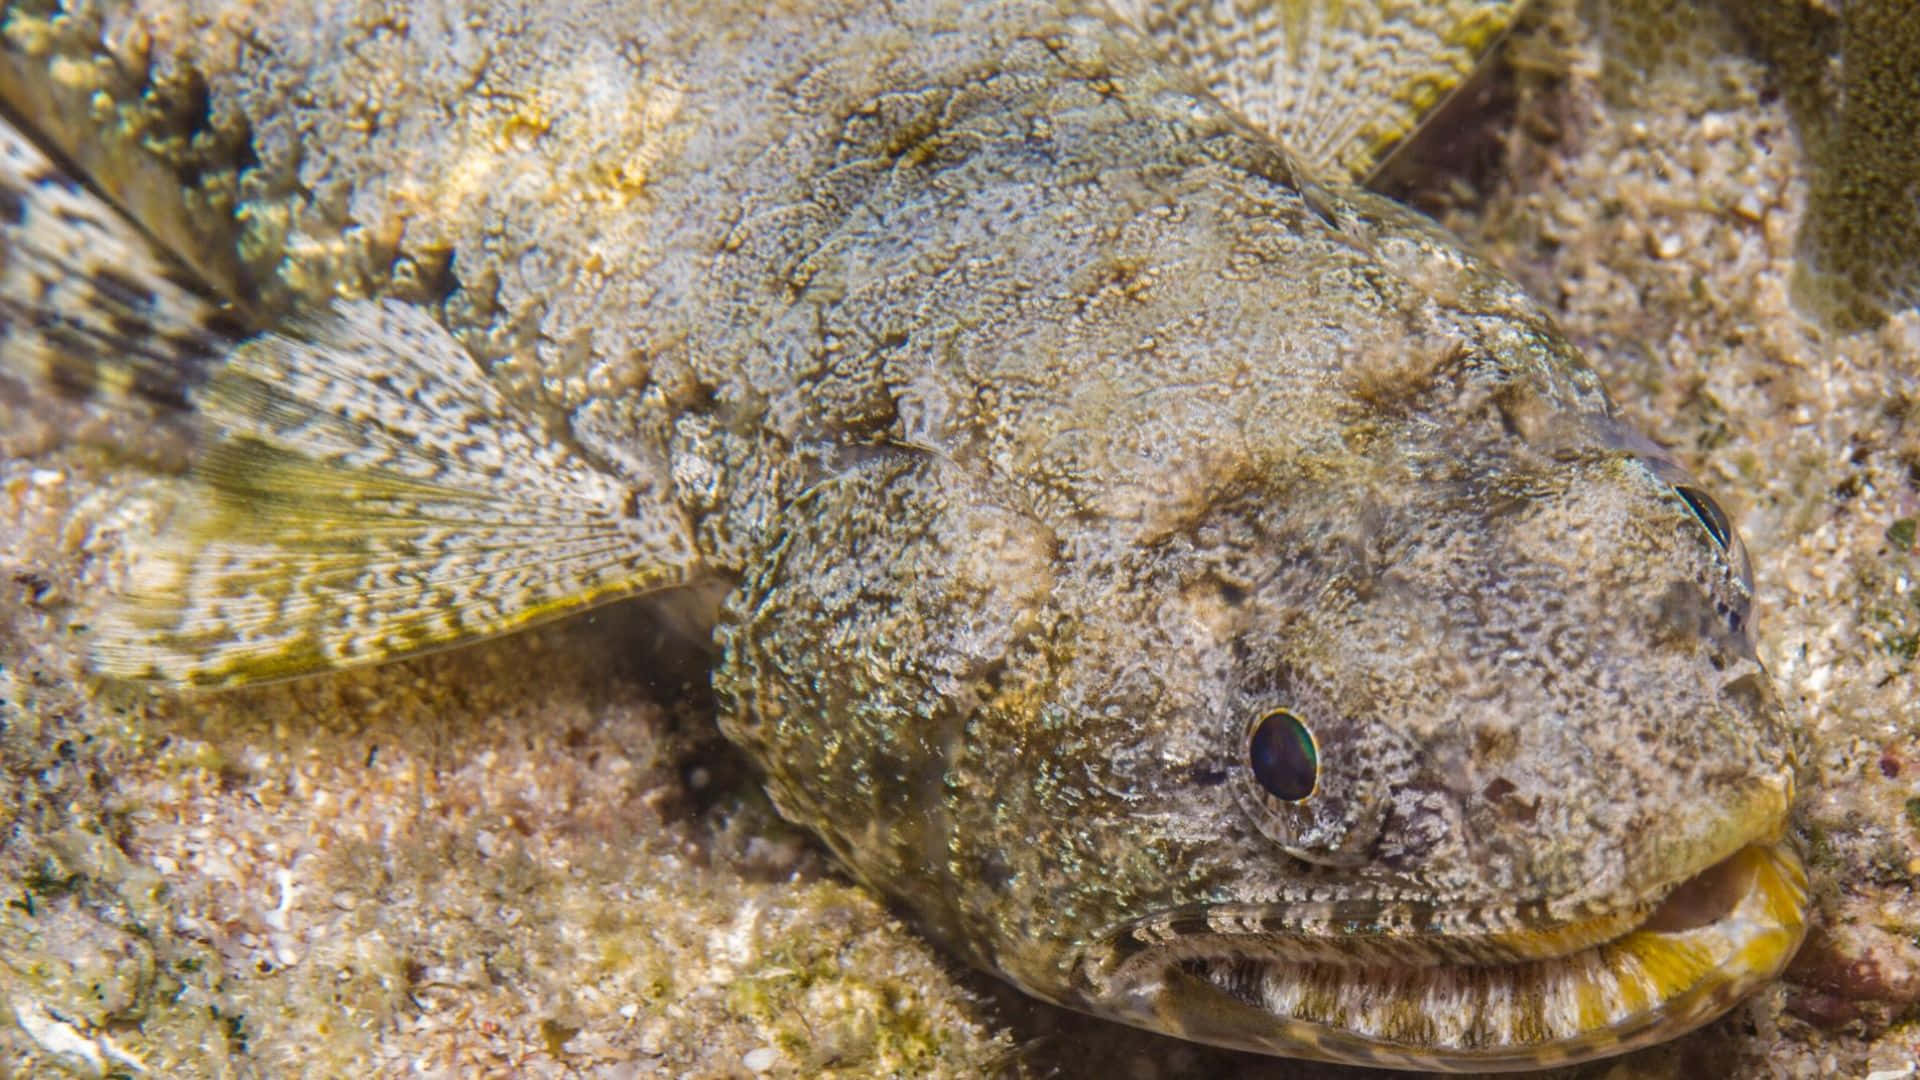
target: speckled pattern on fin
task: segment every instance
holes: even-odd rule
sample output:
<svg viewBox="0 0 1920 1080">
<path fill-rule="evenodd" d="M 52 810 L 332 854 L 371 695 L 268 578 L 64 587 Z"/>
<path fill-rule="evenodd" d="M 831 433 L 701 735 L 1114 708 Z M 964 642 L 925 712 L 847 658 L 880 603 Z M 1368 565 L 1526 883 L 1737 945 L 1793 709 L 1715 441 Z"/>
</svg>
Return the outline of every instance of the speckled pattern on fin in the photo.
<svg viewBox="0 0 1920 1080">
<path fill-rule="evenodd" d="M 143 408 L 180 409 L 205 377 L 209 366 L 235 340 L 236 324 L 224 309 L 202 297 L 182 269 L 156 254 L 149 240 L 109 204 L 68 176 L 22 133 L 0 117 L 0 372 L 65 396 L 100 397 Z"/>
<path fill-rule="evenodd" d="M 664 492 L 634 488 L 600 471 L 515 412 L 456 341 L 420 309 L 394 302 L 354 302 L 307 326 L 298 338 L 268 334 L 241 345 L 201 397 L 215 443 L 197 470 L 192 495 L 151 556 L 136 565 L 130 594 L 99 623 L 94 665 L 105 674 L 191 685 L 232 685 L 379 661 L 495 635 L 611 599 L 689 580 L 698 562 L 685 520 Z"/>
<path fill-rule="evenodd" d="M 1229 0 L 1116 0 L 1114 7 L 1202 79 L 1215 94 L 1256 125 L 1279 137 L 1304 163 L 1323 176 L 1362 179 L 1475 69 L 1480 58 L 1514 20 L 1525 0 Z"/>
</svg>

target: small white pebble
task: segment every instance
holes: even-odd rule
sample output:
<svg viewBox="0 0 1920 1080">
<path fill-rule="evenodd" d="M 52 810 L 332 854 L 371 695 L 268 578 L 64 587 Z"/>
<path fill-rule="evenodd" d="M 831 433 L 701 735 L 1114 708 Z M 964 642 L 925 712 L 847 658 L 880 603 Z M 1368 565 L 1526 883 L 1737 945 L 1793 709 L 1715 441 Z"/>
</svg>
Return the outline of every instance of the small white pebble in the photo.
<svg viewBox="0 0 1920 1080">
<path fill-rule="evenodd" d="M 104 1063 L 100 1050 L 94 1042 L 86 1038 L 73 1026 L 57 1019 L 37 1001 L 22 996 L 12 1002 L 14 1017 L 22 1030 L 45 1051 L 69 1067 L 84 1070 L 86 1075 L 99 1076 L 103 1073 Z"/>
<path fill-rule="evenodd" d="M 664 1017 L 655 1017 L 642 1024 L 637 1045 L 641 1053 L 653 1056 L 661 1055 L 666 1045 L 671 1029 L 669 1022 Z"/>
<path fill-rule="evenodd" d="M 748 1052 L 742 1057 L 742 1065 L 751 1072 L 762 1073 L 769 1071 L 778 1063 L 779 1053 L 774 1047 L 764 1046 Z"/>
<path fill-rule="evenodd" d="M 106 1057 L 127 1067 L 137 1073 L 146 1073 L 145 1062 L 123 1048 L 108 1036 L 103 1034 L 98 1037 L 98 1044 Z"/>
<path fill-rule="evenodd" d="M 36 486 L 44 488 L 52 488 L 62 485 L 66 479 L 65 474 L 57 470 L 43 469 L 35 469 L 29 475 L 30 482 Z"/>
<path fill-rule="evenodd" d="M 290 871 L 284 868 L 278 868 L 275 873 L 279 891 L 279 900 L 276 906 L 264 913 L 263 920 L 270 929 L 284 933 L 290 928 L 290 918 L 299 890 Z"/>
<path fill-rule="evenodd" d="M 1674 233 L 1666 233 L 1655 238 L 1651 246 L 1653 254 L 1662 259 L 1670 259 L 1680 254 L 1684 247 L 1681 237 Z"/>
<path fill-rule="evenodd" d="M 483 857 L 488 858 L 494 857 L 498 850 L 499 844 L 497 837 L 492 832 L 485 830 L 479 830 L 475 833 L 474 840 L 475 846 Z"/>
</svg>

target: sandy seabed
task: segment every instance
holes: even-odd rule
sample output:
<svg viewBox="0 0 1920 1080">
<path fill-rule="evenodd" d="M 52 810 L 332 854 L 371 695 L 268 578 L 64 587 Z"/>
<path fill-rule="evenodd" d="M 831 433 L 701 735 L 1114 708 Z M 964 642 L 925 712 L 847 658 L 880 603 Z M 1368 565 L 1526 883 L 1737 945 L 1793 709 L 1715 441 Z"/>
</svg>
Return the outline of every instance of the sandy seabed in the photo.
<svg viewBox="0 0 1920 1080">
<path fill-rule="evenodd" d="M 177 462 L 171 434 L 13 395 L 0 407 L 0 1076 L 492 1075 L 685 1076 L 1359 1076 L 1357 1071 L 1213 1052 L 1036 1006 L 942 957 L 777 818 L 709 720 L 698 650 L 655 633 L 641 603 L 494 643 L 367 671 L 229 694 L 174 699 L 89 684 L 82 667 L 87 612 L 163 507 L 166 480 L 125 461 Z M 1813 935 L 1784 980 L 1693 1037 L 1576 1071 L 1606 1077 L 1920 1077 L 1920 706 L 1915 697 L 1920 610 L 1914 521 L 1920 517 L 1920 312 L 1848 335 L 1824 331 L 1795 312 L 1795 243 L 1809 188 L 1793 127 L 1769 75 L 1711 10 L 1651 23 L 1622 8 L 1558 0 L 1511 40 L 1483 111 L 1458 138 L 1500 142 L 1499 174 L 1416 172 L 1408 189 L 1555 308 L 1636 425 L 1671 446 L 1737 518 L 1754 557 L 1761 652 L 1807 732 L 1800 816 L 1818 907 Z"/>
</svg>

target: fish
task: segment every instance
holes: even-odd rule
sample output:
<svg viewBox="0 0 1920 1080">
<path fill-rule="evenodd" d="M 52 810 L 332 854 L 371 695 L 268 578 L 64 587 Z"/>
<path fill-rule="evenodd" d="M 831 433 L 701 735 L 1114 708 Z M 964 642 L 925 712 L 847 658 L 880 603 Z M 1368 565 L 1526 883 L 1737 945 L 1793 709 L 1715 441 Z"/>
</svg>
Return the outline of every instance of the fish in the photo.
<svg viewBox="0 0 1920 1080">
<path fill-rule="evenodd" d="M 1790 717 L 1755 651 L 1751 566 L 1730 517 L 1674 457 L 1624 422 L 1591 366 L 1523 289 L 1441 227 L 1360 183 L 1478 61 L 1519 5 L 995 2 L 715 4 L 589 0 L 467 11 L 432 2 L 379 13 L 344 0 L 289 12 L 269 2 L 8 6 L 0 56 L 0 366 L 28 384 L 136 403 L 191 425 L 199 445 L 172 514 L 88 632 L 98 675 L 190 694 L 379 663 L 501 635 L 632 595 L 671 595 L 712 645 L 719 727 L 760 770 L 773 804 L 952 953 L 1045 1001 L 1193 1041 L 1276 1055 L 1434 1071 L 1499 1071 L 1584 1061 L 1665 1040 L 1713 1019 L 1779 974 L 1806 933 L 1807 880 L 1788 825 L 1796 781 Z"/>
</svg>

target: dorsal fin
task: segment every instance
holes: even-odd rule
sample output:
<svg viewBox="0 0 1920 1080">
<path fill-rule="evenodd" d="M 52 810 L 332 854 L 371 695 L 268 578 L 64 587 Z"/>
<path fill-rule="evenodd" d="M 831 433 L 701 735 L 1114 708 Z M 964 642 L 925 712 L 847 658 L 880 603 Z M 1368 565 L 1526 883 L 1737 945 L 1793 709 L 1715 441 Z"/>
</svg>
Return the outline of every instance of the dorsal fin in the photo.
<svg viewBox="0 0 1920 1080">
<path fill-rule="evenodd" d="M 1301 161 L 1322 177 L 1362 180 L 1466 78 L 1514 19 L 1525 0 L 1171 0 L 1115 0 L 1114 8 L 1256 126 L 1277 137 Z"/>
<path fill-rule="evenodd" d="M 98 623 L 93 660 L 102 674 L 205 686 L 251 683 L 399 657 L 488 637 L 630 594 L 682 583 L 695 576 L 699 562 L 685 518 L 666 490 L 628 484 L 602 471 L 515 410 L 461 346 L 423 310 L 400 303 L 352 302 L 290 336 L 264 335 L 240 345 L 198 397 L 212 445 L 194 473 L 188 499 L 150 552 L 137 553 L 131 592 Z"/>
</svg>

